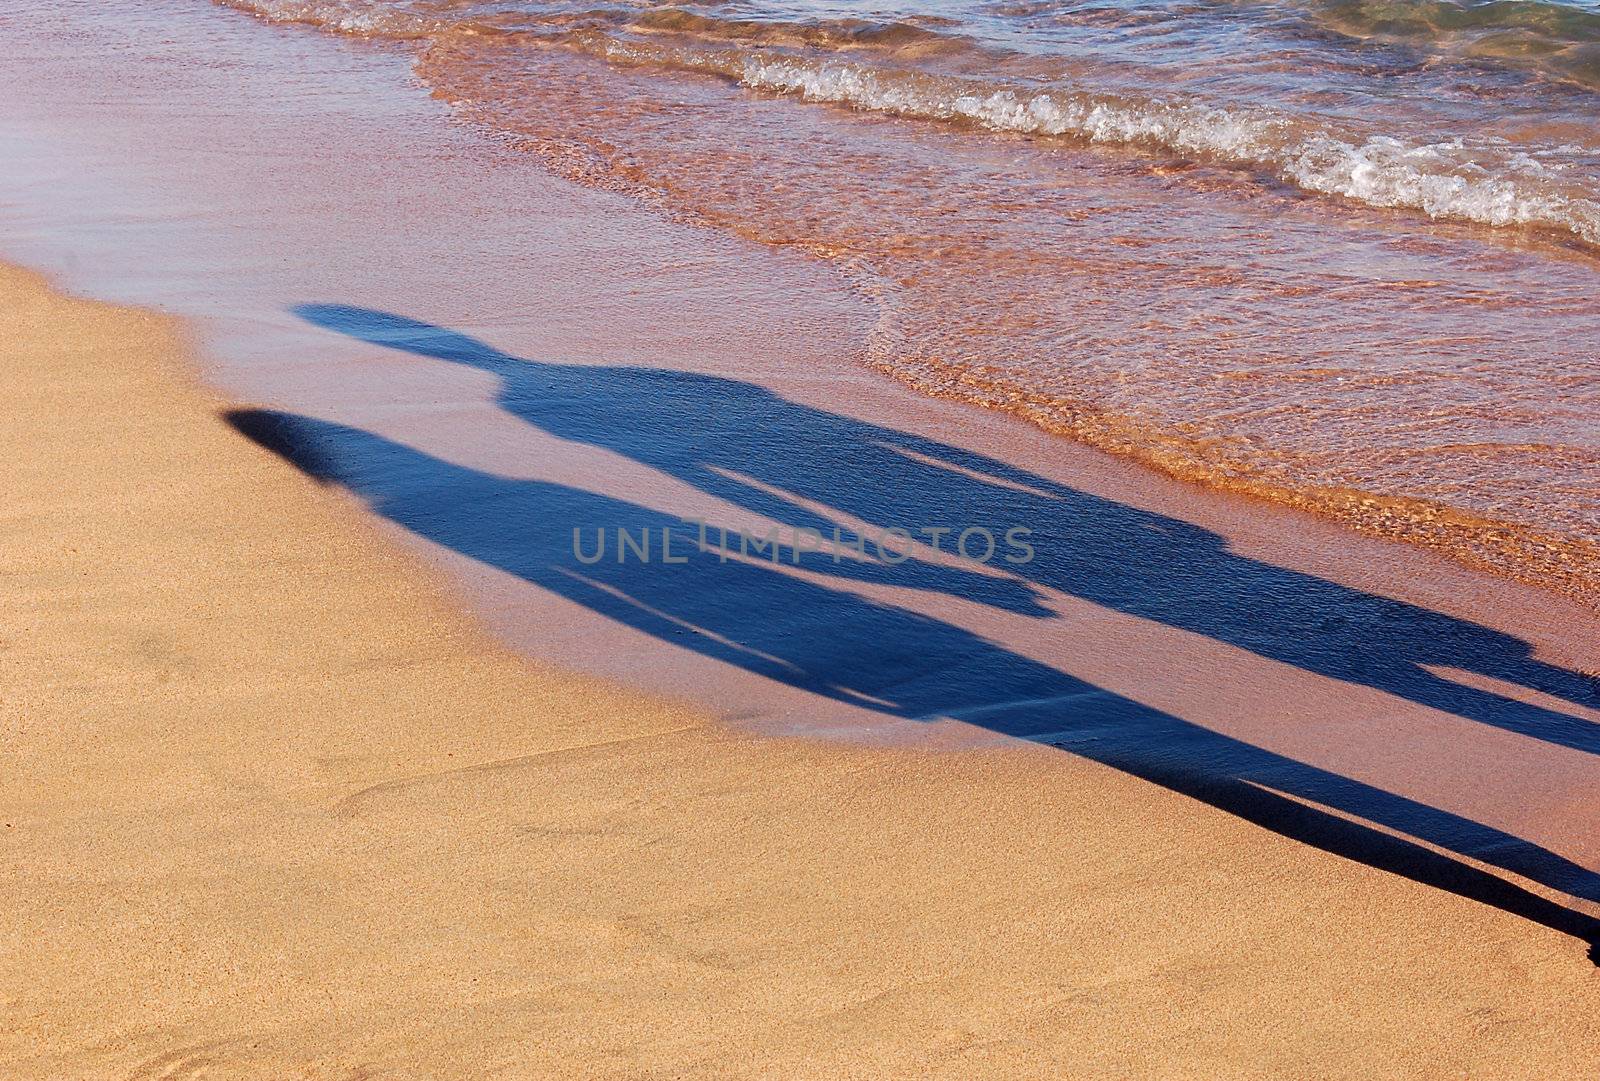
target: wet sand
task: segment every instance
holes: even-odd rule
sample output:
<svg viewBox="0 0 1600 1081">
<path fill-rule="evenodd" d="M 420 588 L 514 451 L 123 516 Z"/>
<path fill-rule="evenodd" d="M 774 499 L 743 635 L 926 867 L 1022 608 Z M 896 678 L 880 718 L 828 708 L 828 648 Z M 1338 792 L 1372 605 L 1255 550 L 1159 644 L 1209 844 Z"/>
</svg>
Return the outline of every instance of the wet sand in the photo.
<svg viewBox="0 0 1600 1081">
<path fill-rule="evenodd" d="M 58 297 L 29 274 L 0 273 L 6 456 L 13 469 L 6 514 L 4 873 L 0 880 L 0 1062 L 7 1077 L 934 1077 L 1587 1076 L 1600 1015 L 1600 983 L 1566 938 L 1498 910 L 1329 855 L 1082 758 L 1024 744 L 954 752 L 754 736 L 687 708 L 545 669 L 499 647 L 453 609 L 435 571 L 391 549 L 345 500 L 243 439 L 220 418 L 226 404 L 194 386 L 181 328 L 166 318 Z"/>
</svg>

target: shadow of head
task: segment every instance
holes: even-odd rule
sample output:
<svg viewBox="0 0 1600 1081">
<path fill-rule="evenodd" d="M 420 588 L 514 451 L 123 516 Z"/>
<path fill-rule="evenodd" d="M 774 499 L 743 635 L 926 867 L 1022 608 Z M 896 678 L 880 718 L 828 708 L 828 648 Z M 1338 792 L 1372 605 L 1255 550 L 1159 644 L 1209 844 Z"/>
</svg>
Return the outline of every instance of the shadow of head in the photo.
<svg viewBox="0 0 1600 1081">
<path fill-rule="evenodd" d="M 301 418 L 267 409 L 245 408 L 224 411 L 223 418 L 231 427 L 253 443 L 285 460 L 319 483 L 326 484 L 335 482 L 339 477 L 331 453 L 322 446 L 308 423 Z"/>
<path fill-rule="evenodd" d="M 514 359 L 484 342 L 465 334 L 433 324 L 390 313 L 348 305 L 309 303 L 292 307 L 293 313 L 313 325 L 379 346 L 471 366 L 499 365 Z"/>
</svg>

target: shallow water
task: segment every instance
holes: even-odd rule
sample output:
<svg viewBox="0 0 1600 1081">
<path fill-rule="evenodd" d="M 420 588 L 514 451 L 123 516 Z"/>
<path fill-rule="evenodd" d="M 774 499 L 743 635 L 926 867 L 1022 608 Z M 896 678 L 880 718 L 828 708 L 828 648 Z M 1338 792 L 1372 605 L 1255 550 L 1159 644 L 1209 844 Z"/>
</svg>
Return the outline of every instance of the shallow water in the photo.
<svg viewBox="0 0 1600 1081">
<path fill-rule="evenodd" d="M 1198 481 L 1270 497 L 1588 598 L 1600 595 L 1600 329 L 1600 141 L 1588 66 L 1600 13 L 1548 4 L 1261 4 L 1152 0 L 1124 3 L 641 4 L 487 3 L 458 0 L 232 0 L 270 18 L 413 42 L 426 84 L 475 119 L 519 138 L 572 178 L 634 193 L 683 217 L 830 260 L 881 311 L 870 362 L 927 392 L 1014 411 L 1044 426 Z"/>
</svg>

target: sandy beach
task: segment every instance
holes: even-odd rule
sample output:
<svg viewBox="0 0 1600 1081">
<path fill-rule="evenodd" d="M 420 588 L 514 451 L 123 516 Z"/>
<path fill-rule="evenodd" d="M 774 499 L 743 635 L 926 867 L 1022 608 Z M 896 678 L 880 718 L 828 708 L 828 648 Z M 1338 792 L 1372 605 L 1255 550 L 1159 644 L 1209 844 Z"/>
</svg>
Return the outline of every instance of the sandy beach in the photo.
<svg viewBox="0 0 1600 1081">
<path fill-rule="evenodd" d="M 238 436 L 219 416 L 226 404 L 194 386 L 180 328 L 166 318 L 59 297 L 34 276 L 7 270 L 1 279 L 11 485 L 6 518 L 4 872 L 1 1060 L 6 1077 L 1097 1077 L 1587 1077 L 1600 1014 L 1600 983 L 1567 939 L 1497 910 L 1319 852 L 1105 767 L 1036 746 L 953 753 L 752 737 L 682 707 L 544 669 L 497 646 L 454 610 L 429 569 L 387 549 L 347 502 Z"/>
<path fill-rule="evenodd" d="M 0 523 L 0 1078 L 1042 1078 L 1590 1078 L 1600 1026 L 1600 625 L 1584 600 L 1260 499 L 1185 482 L 970 402 L 914 392 L 879 369 L 888 334 L 879 296 L 799 243 L 763 244 L 563 170 L 452 105 L 420 79 L 410 44 L 357 41 L 191 1 L 25 3 L 1 28 L 0 119 L 0 447 L 9 463 Z M 695 520 L 780 540 L 768 552 L 696 550 L 680 561 L 624 559 L 621 536 L 655 538 Z M 926 134 L 883 120 L 794 111 L 822 137 L 841 124 L 921 146 Z M 873 548 L 888 528 L 945 529 L 945 547 Z M 863 557 L 834 559 L 799 540 L 805 529 L 860 539 Z M 1442 233 L 1494 266 L 1498 250 L 1458 222 Z M 1002 537 L 992 559 L 950 545 L 972 528 Z M 1009 564 L 1006 530 L 1020 526 L 1033 555 Z M 1555 275 L 1530 245 L 1504 265 Z M 1559 481 L 1535 500 L 1582 511 Z M 1391 227 L 1364 210 L 1348 234 Z"/>
</svg>

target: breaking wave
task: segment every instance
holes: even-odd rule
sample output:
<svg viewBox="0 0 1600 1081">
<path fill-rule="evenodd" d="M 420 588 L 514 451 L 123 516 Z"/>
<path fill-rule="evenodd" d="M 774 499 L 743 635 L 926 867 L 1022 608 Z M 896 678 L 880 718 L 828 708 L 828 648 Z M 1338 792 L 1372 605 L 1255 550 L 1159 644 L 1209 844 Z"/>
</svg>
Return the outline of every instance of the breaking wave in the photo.
<svg viewBox="0 0 1600 1081">
<path fill-rule="evenodd" d="M 1067 90 L 1028 91 L 851 64 L 647 48 L 606 38 L 596 50 L 615 60 L 659 63 L 725 75 L 750 88 L 923 120 L 964 122 L 992 131 L 1082 139 L 1093 143 L 1141 146 L 1262 169 L 1309 192 L 1344 197 L 1376 207 L 1417 210 L 1434 218 L 1463 220 L 1491 226 L 1532 226 L 1565 232 L 1589 244 L 1600 244 L 1600 201 L 1567 182 L 1561 162 L 1549 163 L 1522 148 L 1470 147 L 1462 137 L 1424 144 L 1382 134 L 1350 135 L 1307 129 L 1304 121 L 1267 112 L 1161 100 L 1136 101 Z"/>
</svg>

